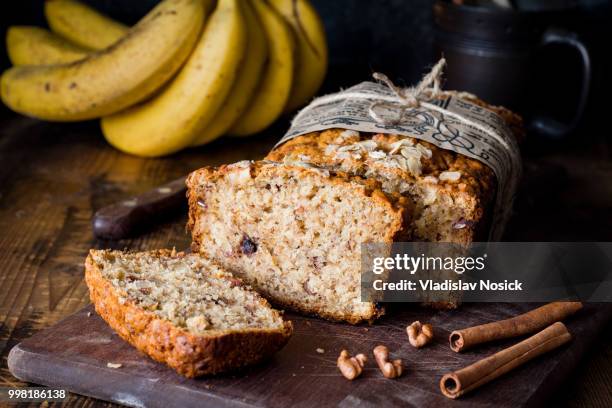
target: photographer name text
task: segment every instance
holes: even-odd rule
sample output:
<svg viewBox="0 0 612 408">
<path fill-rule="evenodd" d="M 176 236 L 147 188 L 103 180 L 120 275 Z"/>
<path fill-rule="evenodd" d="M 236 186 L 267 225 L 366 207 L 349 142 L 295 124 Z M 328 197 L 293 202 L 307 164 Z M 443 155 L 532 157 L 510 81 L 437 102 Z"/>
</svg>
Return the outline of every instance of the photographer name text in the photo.
<svg viewBox="0 0 612 408">
<path fill-rule="evenodd" d="M 522 287 L 523 283 L 518 280 L 511 281 L 507 280 L 501 281 L 481 280 L 474 282 L 469 282 L 461 280 L 445 280 L 440 282 L 432 279 L 419 279 L 414 281 L 405 279 L 393 282 L 388 282 L 381 279 L 373 280 L 373 288 L 377 291 L 415 291 L 419 290 L 428 291 L 472 291 L 523 291 Z"/>
</svg>

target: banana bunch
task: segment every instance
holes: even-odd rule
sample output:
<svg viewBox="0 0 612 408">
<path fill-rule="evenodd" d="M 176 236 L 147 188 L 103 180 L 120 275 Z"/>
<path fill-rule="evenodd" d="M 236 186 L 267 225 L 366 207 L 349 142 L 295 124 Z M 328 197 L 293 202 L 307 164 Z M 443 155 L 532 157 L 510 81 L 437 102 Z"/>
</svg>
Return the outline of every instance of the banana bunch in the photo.
<svg viewBox="0 0 612 408">
<path fill-rule="evenodd" d="M 223 135 L 248 136 L 264 130 L 283 114 L 291 112 L 307 103 L 317 92 L 325 77 L 328 57 L 325 33 L 320 18 L 308 0 L 163 0 L 133 27 L 128 27 L 75 0 L 46 0 L 45 13 L 51 31 L 37 27 L 17 26 L 8 28 L 6 41 L 9 57 L 14 66 L 2 74 L 0 88 L 2 101 L 14 111 L 37 118 L 54 121 L 74 121 L 100 118 L 102 131 L 107 141 L 119 150 L 139 156 L 154 157 L 171 154 L 187 147 L 203 145 Z"/>
</svg>

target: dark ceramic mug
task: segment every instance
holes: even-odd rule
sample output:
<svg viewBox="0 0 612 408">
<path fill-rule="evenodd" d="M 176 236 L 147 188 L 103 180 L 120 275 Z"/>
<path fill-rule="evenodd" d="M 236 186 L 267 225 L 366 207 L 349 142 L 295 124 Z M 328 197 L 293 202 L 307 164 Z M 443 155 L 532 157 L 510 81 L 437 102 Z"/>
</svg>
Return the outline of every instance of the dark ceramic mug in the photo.
<svg viewBox="0 0 612 408">
<path fill-rule="evenodd" d="M 434 17 L 436 29 L 435 42 L 436 53 L 444 55 L 447 61 L 445 88 L 471 92 L 490 103 L 502 105 L 522 113 L 526 113 L 528 103 L 525 99 L 532 93 L 535 57 L 548 46 L 554 44 L 571 47 L 578 53 L 581 63 L 581 85 L 575 111 L 570 120 L 562 122 L 534 111 L 528 113 L 529 118 L 528 128 L 549 138 L 563 138 L 575 129 L 585 109 L 589 91 L 591 72 L 591 64 L 588 50 L 575 33 L 555 26 L 567 12 L 522 12 L 504 9 L 458 5 L 448 1 L 437 0 L 434 5 Z"/>
</svg>

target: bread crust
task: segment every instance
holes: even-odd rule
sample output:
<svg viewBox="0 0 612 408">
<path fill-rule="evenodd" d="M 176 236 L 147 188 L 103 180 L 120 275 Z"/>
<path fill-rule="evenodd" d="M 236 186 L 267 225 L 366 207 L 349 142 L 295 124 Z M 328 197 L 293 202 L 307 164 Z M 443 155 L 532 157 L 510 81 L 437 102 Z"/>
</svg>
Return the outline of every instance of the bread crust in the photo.
<svg viewBox="0 0 612 408">
<path fill-rule="evenodd" d="M 194 335 L 149 311 L 143 310 L 128 299 L 121 303 L 118 291 L 102 275 L 92 256 L 92 250 L 85 261 L 85 277 L 90 293 L 90 297 L 96 311 L 119 336 L 155 360 L 166 364 L 182 375 L 189 378 L 234 370 L 264 360 L 282 348 L 288 341 L 292 333 L 292 323 L 286 320 L 281 330 L 263 329 L 223 330 L 213 331 L 207 336 Z M 161 250 L 150 253 L 154 256 L 173 256 L 180 257 L 185 255 L 167 250 Z M 267 301 L 261 297 L 262 304 L 268 305 Z"/>
</svg>

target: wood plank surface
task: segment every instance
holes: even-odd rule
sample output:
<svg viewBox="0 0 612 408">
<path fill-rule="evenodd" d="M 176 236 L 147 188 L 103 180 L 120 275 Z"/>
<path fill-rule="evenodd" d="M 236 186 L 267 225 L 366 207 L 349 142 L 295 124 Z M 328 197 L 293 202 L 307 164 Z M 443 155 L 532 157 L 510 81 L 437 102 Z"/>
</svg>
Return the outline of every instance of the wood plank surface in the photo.
<svg viewBox="0 0 612 408">
<path fill-rule="evenodd" d="M 500 407 L 541 406 L 562 383 L 612 314 L 612 305 L 597 306 L 589 305 L 566 323 L 574 338 L 569 345 L 537 359 L 499 379 L 456 401 L 442 396 L 439 390 L 439 381 L 443 374 L 461 368 L 516 342 L 512 340 L 486 345 L 464 353 L 450 351 L 447 338 L 452 330 L 506 318 L 532 309 L 534 305 L 524 304 L 465 304 L 460 310 L 448 311 L 425 310 L 415 305 L 399 305 L 373 326 L 352 326 L 289 314 L 288 318 L 294 322 L 295 331 L 288 345 L 269 362 L 232 374 L 193 380 L 182 378 L 164 365 L 151 360 L 118 337 L 90 307 L 23 342 L 13 349 L 9 357 L 9 367 L 18 378 L 136 407 L 201 406 L 242 407 L 317 407 L 321 406 L 398 407 L 402 406 L 435 407 L 467 406 Z M 375 365 L 371 352 L 379 343 L 389 346 L 392 358 L 402 358 L 406 368 L 404 376 L 393 380 L 385 379 Z M 351 382 L 341 376 L 336 366 L 336 359 L 342 349 L 347 349 L 353 354 L 362 352 L 371 358 L 362 376 Z M 431 323 L 435 329 L 435 342 L 424 349 L 415 349 L 407 341 L 406 326 L 416 320 Z M 121 364 L 120 368 L 108 368 L 107 363 Z"/>
<path fill-rule="evenodd" d="M 275 142 L 286 125 L 281 123 L 264 136 L 245 139 L 226 139 L 164 159 L 145 160 L 118 153 L 105 143 L 95 122 L 72 124 L 50 124 L 22 117 L 3 111 L 0 130 L 0 386 L 24 386 L 8 372 L 6 359 L 11 348 L 21 341 L 81 309 L 89 303 L 83 276 L 82 263 L 89 247 L 143 250 L 171 246 L 186 248 L 190 239 L 184 229 L 184 217 L 155 227 L 137 238 L 116 242 L 93 240 L 90 223 L 91 215 L 99 208 L 169 181 L 201 166 L 262 157 Z M 587 144 L 579 143 L 554 149 L 534 149 L 528 153 L 529 161 L 563 166 L 568 172 L 567 184 L 555 194 L 525 197 L 518 207 L 507 236 L 509 240 L 609 240 L 612 229 L 612 157 L 609 141 L 591 141 Z M 583 406 L 612 406 L 612 394 L 609 386 L 612 374 L 612 330 L 607 329 L 595 342 L 588 358 L 557 396 L 560 405 Z M 103 402 L 72 394 L 69 406 L 107 406 Z"/>
</svg>

